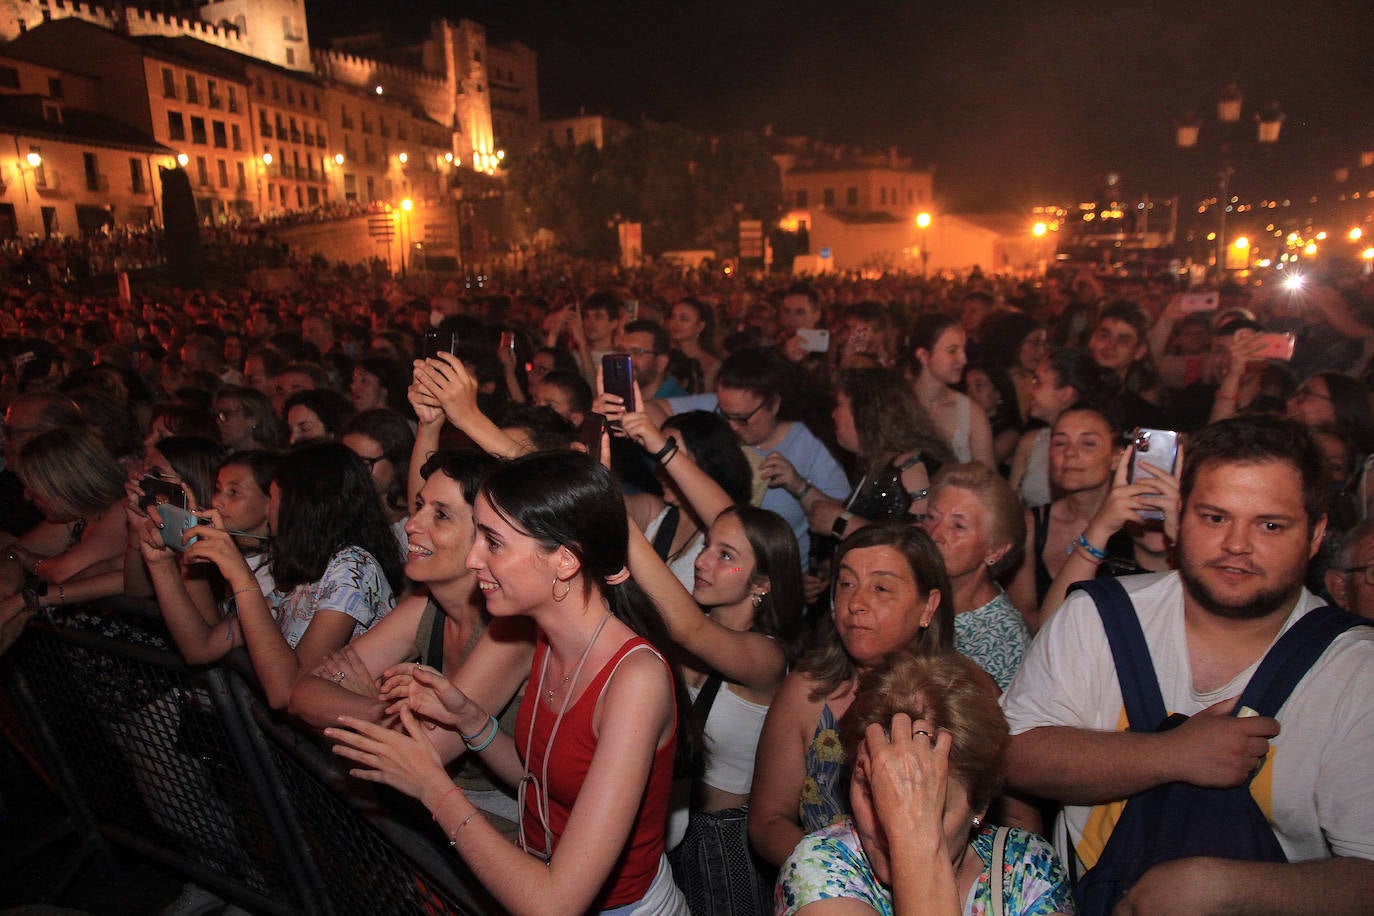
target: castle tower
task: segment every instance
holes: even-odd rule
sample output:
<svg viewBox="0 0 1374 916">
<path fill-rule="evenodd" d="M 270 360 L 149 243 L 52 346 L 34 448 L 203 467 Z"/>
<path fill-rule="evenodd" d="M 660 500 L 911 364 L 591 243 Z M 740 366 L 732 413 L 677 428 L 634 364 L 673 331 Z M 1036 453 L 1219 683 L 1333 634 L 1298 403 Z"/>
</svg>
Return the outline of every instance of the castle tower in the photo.
<svg viewBox="0 0 1374 916">
<path fill-rule="evenodd" d="M 313 72 L 309 44 L 304 0 L 213 0 L 200 7 L 200 19 L 210 23 L 224 22 L 237 27 L 243 39 L 246 53 L 282 67 L 308 73 Z"/>
</svg>

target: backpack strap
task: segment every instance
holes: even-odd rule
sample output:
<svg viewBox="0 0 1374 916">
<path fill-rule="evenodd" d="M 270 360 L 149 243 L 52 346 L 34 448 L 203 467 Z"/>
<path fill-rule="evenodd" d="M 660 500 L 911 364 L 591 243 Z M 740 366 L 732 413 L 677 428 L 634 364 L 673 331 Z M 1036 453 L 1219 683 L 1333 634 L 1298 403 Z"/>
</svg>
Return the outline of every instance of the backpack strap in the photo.
<svg viewBox="0 0 1374 916">
<path fill-rule="evenodd" d="M 1306 614 L 1293 624 L 1270 648 L 1246 686 L 1232 713 L 1236 714 L 1244 705 L 1264 716 L 1274 717 L 1297 685 L 1337 636 L 1356 626 L 1370 625 L 1370 621 L 1330 606 L 1324 606 Z"/>
<path fill-rule="evenodd" d="M 1075 583 L 1068 591 L 1082 590 L 1094 599 L 1111 649 L 1124 704 L 1131 730 L 1140 733 L 1155 732 L 1166 718 L 1166 710 L 1149 649 L 1133 605 L 1123 586 L 1115 578 L 1106 577 Z"/>
</svg>

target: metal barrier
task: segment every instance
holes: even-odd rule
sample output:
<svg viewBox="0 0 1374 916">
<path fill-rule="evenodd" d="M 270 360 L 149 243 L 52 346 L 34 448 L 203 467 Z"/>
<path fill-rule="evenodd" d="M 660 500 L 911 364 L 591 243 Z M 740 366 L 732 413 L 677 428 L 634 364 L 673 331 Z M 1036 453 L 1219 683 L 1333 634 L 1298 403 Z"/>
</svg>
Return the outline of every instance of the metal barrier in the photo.
<svg viewBox="0 0 1374 916">
<path fill-rule="evenodd" d="M 364 784 L 343 777 L 328 753 L 272 716 L 232 665 L 190 670 L 173 651 L 134 644 L 104 635 L 35 621 L 10 653 L 9 689 L 23 728 L 0 721 L 7 739 L 41 764 L 70 813 L 70 824 L 93 853 L 104 852 L 103 839 L 131 848 L 256 913 L 341 915 L 397 913 L 454 914 L 501 912 L 455 855 L 389 816 Z M 32 747 L 19 745 L 26 733 Z"/>
</svg>

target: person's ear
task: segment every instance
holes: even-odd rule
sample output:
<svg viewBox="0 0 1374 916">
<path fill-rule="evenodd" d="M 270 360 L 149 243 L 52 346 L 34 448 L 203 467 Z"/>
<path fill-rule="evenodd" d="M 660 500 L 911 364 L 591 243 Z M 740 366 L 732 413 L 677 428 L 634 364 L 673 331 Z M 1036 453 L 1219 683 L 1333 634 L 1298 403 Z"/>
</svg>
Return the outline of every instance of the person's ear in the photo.
<svg viewBox="0 0 1374 916">
<path fill-rule="evenodd" d="M 922 611 L 920 621 L 920 628 L 924 629 L 930 626 L 942 600 L 942 594 L 938 588 L 932 588 L 929 592 L 926 599 L 925 606 Z"/>
<path fill-rule="evenodd" d="M 995 567 L 1008 553 L 1012 548 L 1012 544 L 1008 543 L 1002 545 L 985 556 L 985 564 L 990 567 Z"/>
<path fill-rule="evenodd" d="M 575 577 L 581 570 L 581 563 L 577 556 L 565 545 L 561 545 L 553 551 L 551 558 L 551 564 L 558 579 L 564 581 L 568 581 Z"/>
<path fill-rule="evenodd" d="M 1324 574 L 1324 583 L 1335 604 L 1344 609 L 1349 609 L 1349 592 L 1347 588 L 1347 573 L 1334 568 L 1328 568 Z"/>
</svg>

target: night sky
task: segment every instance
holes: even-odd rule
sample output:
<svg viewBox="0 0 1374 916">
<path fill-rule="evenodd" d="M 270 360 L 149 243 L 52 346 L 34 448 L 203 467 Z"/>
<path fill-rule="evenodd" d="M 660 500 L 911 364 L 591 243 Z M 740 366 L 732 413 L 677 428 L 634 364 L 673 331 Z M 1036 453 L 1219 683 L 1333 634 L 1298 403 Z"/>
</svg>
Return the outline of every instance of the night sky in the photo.
<svg viewBox="0 0 1374 916">
<path fill-rule="evenodd" d="M 607 0 L 515 0 L 461 4 L 414 0 L 386 8 L 390 28 L 420 32 L 431 16 L 468 17 L 486 24 L 491 40 L 519 39 L 539 51 L 541 102 L 545 116 L 575 114 L 580 107 L 633 121 L 642 117 L 678 121 L 705 131 L 773 124 L 776 133 L 799 133 L 880 148 L 893 144 L 920 164 L 936 163 L 936 193 L 945 209 L 1022 209 L 1034 203 L 1086 199 L 1108 171 L 1119 172 L 1125 188 L 1165 196 L 1202 185 L 1220 161 L 1205 127 L 1199 154 L 1174 149 L 1172 119 L 1191 108 L 1214 125 L 1216 98 L 1225 82 L 1235 80 L 1247 97 L 1233 189 L 1260 194 L 1326 193 L 1337 165 L 1353 167 L 1350 187 L 1374 188 L 1374 169 L 1358 170 L 1359 149 L 1374 149 L 1374 3 L 1364 0 L 1301 3 L 1156 0 L 1148 4 L 1050 0 L 1034 2 L 855 3 L 796 0 L 790 3 L 711 2 L 639 5 Z M 379 25 L 375 6 L 351 0 L 308 0 L 312 41 Z M 1273 99 L 1288 113 L 1279 147 L 1265 154 L 1253 144 L 1252 111 Z"/>
</svg>

